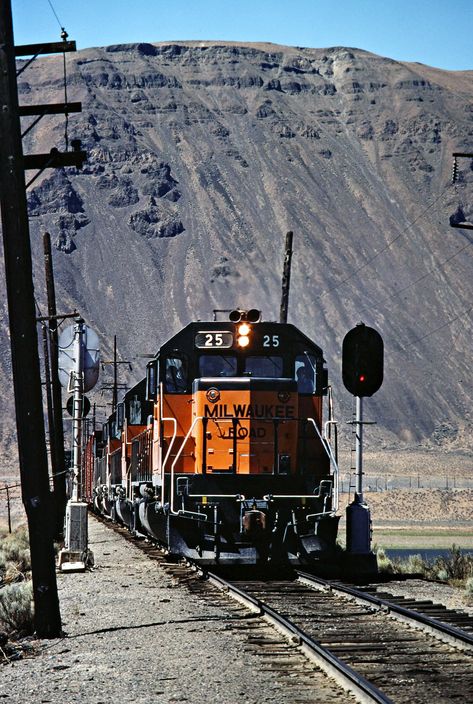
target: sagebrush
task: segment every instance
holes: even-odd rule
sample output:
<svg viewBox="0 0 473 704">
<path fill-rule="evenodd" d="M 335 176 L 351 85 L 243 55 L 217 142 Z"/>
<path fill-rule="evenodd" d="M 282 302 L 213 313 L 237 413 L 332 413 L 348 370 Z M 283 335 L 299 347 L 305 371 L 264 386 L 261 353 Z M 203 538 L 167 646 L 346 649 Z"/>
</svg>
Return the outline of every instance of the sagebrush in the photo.
<svg viewBox="0 0 473 704">
<path fill-rule="evenodd" d="M 25 635 L 33 633 L 34 629 L 34 613 L 32 599 L 32 583 L 29 581 L 7 585 L 0 589 L 0 629 L 8 633 L 15 632 L 20 635 Z"/>
</svg>

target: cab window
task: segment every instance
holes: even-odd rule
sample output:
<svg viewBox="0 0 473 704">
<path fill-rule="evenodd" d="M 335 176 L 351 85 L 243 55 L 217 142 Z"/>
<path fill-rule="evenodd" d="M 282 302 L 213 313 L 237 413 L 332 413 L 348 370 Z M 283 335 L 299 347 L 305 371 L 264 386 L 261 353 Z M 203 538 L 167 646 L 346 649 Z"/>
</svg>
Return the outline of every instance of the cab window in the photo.
<svg viewBox="0 0 473 704">
<path fill-rule="evenodd" d="M 314 355 L 305 353 L 302 355 L 297 355 L 295 362 L 295 379 L 297 382 L 298 392 L 302 394 L 311 394 L 315 393 L 316 385 L 316 359 Z"/>
<path fill-rule="evenodd" d="M 187 389 L 187 360 L 183 358 L 173 357 L 168 357 L 165 361 L 165 379 L 164 383 L 165 391 L 169 393 L 185 393 Z"/>
<path fill-rule="evenodd" d="M 129 401 L 128 410 L 129 408 L 129 423 L 132 425 L 140 425 L 142 422 L 142 408 L 141 401 L 137 395 L 135 395 L 132 400 Z"/>
<path fill-rule="evenodd" d="M 283 375 L 283 358 L 280 356 L 248 356 L 245 361 L 245 375 L 254 377 L 277 378 L 281 378 Z"/>
<path fill-rule="evenodd" d="M 237 372 L 237 358 L 233 355 L 201 355 L 199 359 L 199 372 L 201 377 L 229 377 L 236 376 Z"/>
</svg>

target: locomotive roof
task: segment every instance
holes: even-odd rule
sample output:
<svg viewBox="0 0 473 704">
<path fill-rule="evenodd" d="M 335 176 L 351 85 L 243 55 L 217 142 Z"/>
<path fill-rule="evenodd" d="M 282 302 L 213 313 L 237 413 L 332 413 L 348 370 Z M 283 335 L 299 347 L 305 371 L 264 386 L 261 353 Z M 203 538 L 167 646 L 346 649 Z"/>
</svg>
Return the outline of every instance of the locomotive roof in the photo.
<svg viewBox="0 0 473 704">
<path fill-rule="evenodd" d="M 280 351 L 311 349 L 318 356 L 323 356 L 323 351 L 316 343 L 292 324 L 266 321 L 249 323 L 253 336 L 257 339 L 265 334 L 280 335 Z M 157 352 L 156 356 L 168 354 L 175 349 L 196 351 L 195 342 L 196 334 L 207 331 L 209 332 L 226 331 L 236 332 L 241 322 L 223 321 L 198 321 L 190 323 L 164 343 Z M 253 350 L 252 345 L 244 349 L 248 352 Z M 236 346 L 231 349 L 236 350 Z"/>
</svg>

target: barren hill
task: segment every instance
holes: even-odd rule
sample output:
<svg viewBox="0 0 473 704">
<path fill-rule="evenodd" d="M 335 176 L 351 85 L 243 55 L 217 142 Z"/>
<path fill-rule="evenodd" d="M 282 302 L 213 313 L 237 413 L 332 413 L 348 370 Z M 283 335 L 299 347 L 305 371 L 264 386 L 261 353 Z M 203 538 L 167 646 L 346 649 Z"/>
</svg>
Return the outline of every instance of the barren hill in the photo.
<svg viewBox="0 0 473 704">
<path fill-rule="evenodd" d="M 380 392 L 366 403 L 366 413 L 379 424 L 366 435 L 371 445 L 417 444 L 456 449 L 471 447 L 472 376 L 471 305 L 473 262 L 472 237 L 468 231 L 449 228 L 449 217 L 457 212 L 473 217 L 473 176 L 468 159 L 460 161 L 458 184 L 451 185 L 451 151 L 473 150 L 473 72 L 448 72 L 417 64 L 401 63 L 360 50 L 339 47 L 320 49 L 214 42 L 117 45 L 84 50 L 68 57 L 68 99 L 83 101 L 83 113 L 69 116 L 69 138 L 80 138 L 90 157 L 84 169 L 49 172 L 30 187 L 29 200 L 38 300 L 44 302 L 41 233 L 48 229 L 53 238 L 59 309 L 77 306 L 102 339 L 107 355 L 115 333 L 122 358 L 134 360 L 130 382 L 143 376 L 145 361 L 136 355 L 153 353 L 161 342 L 192 319 L 210 319 L 214 308 L 261 307 L 266 319 L 278 319 L 284 235 L 289 228 L 296 233 L 289 317 L 324 348 L 341 424 L 350 417 L 351 400 L 341 383 L 340 354 L 344 334 L 360 320 L 378 329 L 385 340 L 385 382 Z M 19 78 L 20 105 L 63 101 L 62 56 L 37 60 Z M 1 328 L 2 443 L 10 442 L 13 424 L 6 313 Z M 26 154 L 64 146 L 64 121 L 47 117 L 23 141 Z"/>
</svg>

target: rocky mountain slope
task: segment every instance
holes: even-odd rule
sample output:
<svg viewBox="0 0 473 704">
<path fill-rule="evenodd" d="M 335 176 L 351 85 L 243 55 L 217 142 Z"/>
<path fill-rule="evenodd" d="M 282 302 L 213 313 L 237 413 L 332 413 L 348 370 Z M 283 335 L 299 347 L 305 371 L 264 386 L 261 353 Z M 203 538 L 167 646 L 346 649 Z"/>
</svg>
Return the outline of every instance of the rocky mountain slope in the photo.
<svg viewBox="0 0 473 704">
<path fill-rule="evenodd" d="M 134 361 L 128 381 L 140 379 L 146 362 L 137 355 L 154 353 L 161 342 L 192 319 L 211 319 L 213 308 L 260 307 L 266 319 L 278 319 L 284 236 L 289 228 L 295 233 L 289 319 L 316 340 L 325 351 L 341 424 L 351 416 L 351 400 L 341 383 L 340 353 L 344 334 L 361 320 L 379 330 L 385 341 L 385 384 L 366 404 L 366 415 L 379 422 L 365 437 L 372 445 L 423 444 L 455 449 L 471 446 L 471 411 L 473 398 L 471 333 L 472 329 L 473 249 L 470 231 L 449 228 L 449 216 L 473 217 L 473 176 L 468 159 L 460 160 L 458 182 L 451 185 L 451 152 L 473 150 L 473 72 L 446 72 L 419 64 L 402 63 L 353 48 L 307 49 L 261 44 L 186 42 L 111 46 L 84 50 L 67 56 L 69 100 L 82 100 L 83 113 L 69 116 L 69 137 L 80 138 L 90 157 L 82 170 L 47 171 L 28 191 L 38 299 L 45 302 L 40 235 L 47 229 L 52 235 L 59 310 L 76 306 L 100 336 L 107 356 L 116 333 L 121 357 Z M 20 105 L 63 101 L 62 56 L 39 59 L 20 76 Z M 24 139 L 25 154 L 64 146 L 64 119 L 45 117 Z M 10 442 L 13 422 L 5 305 L 2 322 L 0 382 L 5 402 L 0 441 Z"/>
</svg>

